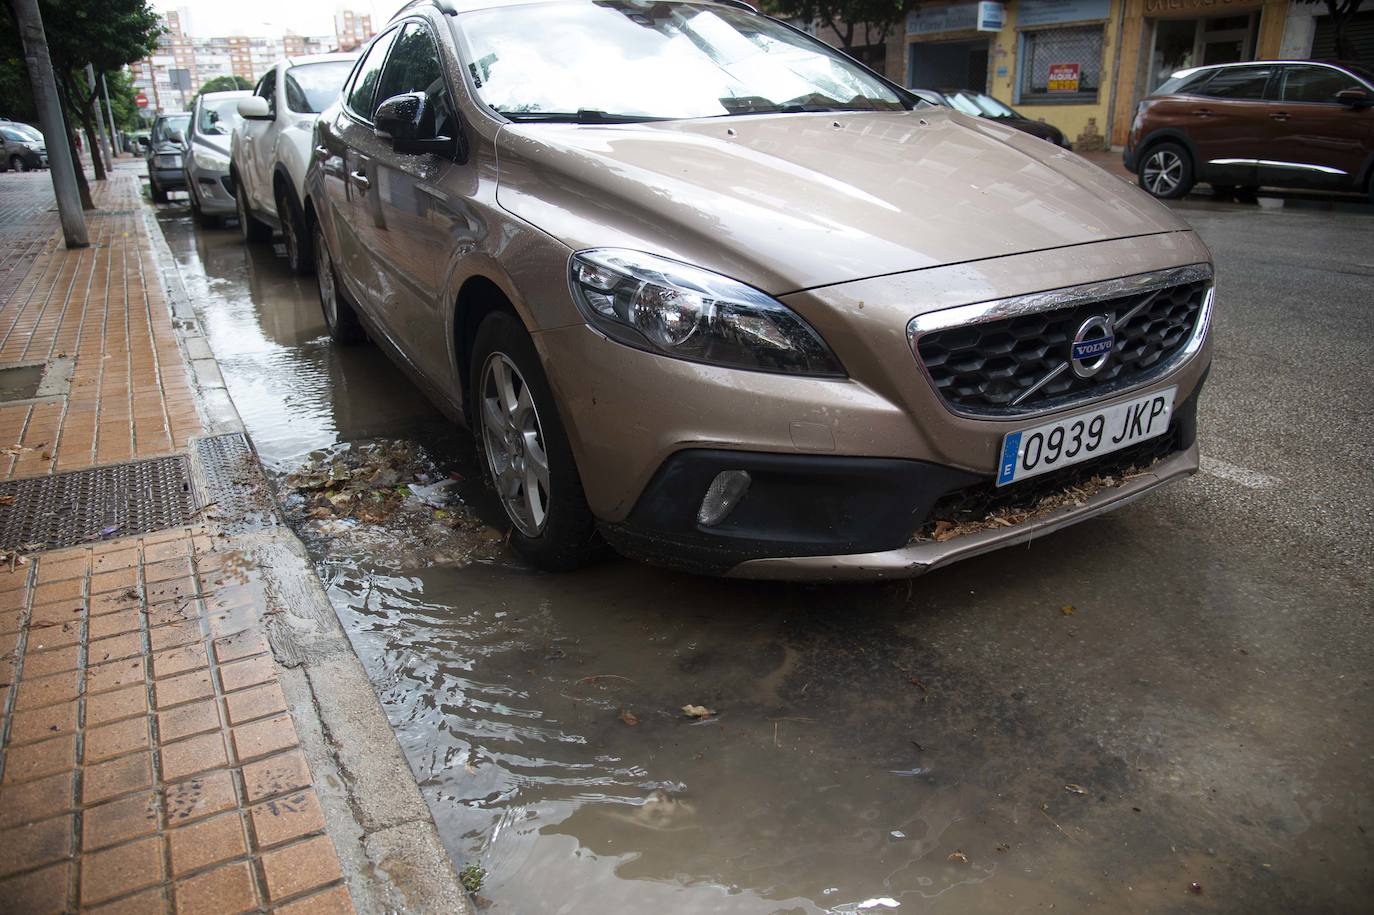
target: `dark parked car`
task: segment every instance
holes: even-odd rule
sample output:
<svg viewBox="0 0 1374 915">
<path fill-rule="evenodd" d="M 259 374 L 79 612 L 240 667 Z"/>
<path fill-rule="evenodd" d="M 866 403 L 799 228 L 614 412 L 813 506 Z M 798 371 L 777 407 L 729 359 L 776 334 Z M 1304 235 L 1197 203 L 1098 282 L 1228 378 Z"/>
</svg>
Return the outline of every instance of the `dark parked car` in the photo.
<svg viewBox="0 0 1374 915">
<path fill-rule="evenodd" d="M 942 90 L 914 89 L 914 93 L 929 103 L 952 108 L 970 116 L 992 119 L 1067 149 L 1072 148 L 1061 130 L 1045 122 L 1027 118 L 1005 104 L 985 94 L 963 89 L 946 89 Z"/>
<path fill-rule="evenodd" d="M 1126 167 L 1138 175 L 1140 186 L 1158 198 L 1178 198 L 1202 180 L 1224 193 L 1238 188 L 1251 191 L 1263 185 L 1374 193 L 1374 72 L 1355 64 L 1314 61 L 1266 61 L 1195 68 L 1179 71 L 1139 104 L 1123 155 Z"/>
<path fill-rule="evenodd" d="M 26 171 L 37 168 L 46 168 L 48 164 L 47 153 L 44 137 L 36 128 L 17 122 L 10 121 L 0 125 L 0 170 Z"/>
<path fill-rule="evenodd" d="M 156 202 L 167 202 L 169 190 L 186 190 L 187 186 L 183 166 L 185 150 L 186 134 L 190 127 L 191 113 L 169 113 L 158 116 L 152 128 L 147 155 L 147 165 L 152 199 Z"/>
</svg>

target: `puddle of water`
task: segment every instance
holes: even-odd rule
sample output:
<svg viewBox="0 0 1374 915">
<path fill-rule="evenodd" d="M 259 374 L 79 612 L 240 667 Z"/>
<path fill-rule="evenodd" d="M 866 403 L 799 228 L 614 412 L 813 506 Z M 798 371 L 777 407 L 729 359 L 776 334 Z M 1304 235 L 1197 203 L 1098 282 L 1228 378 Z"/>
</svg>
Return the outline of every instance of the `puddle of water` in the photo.
<svg viewBox="0 0 1374 915">
<path fill-rule="evenodd" d="M 406 521 L 367 526 L 307 512 L 301 524 L 333 603 L 370 675 L 455 862 L 485 867 L 487 912 L 692 912 L 713 913 L 1125 911 L 1300 909 L 1314 900 L 1340 908 L 1370 886 L 1354 819 L 1369 809 L 1365 747 L 1319 753 L 1326 718 L 1355 719 L 1353 685 L 1283 690 L 1229 646 L 1255 643 L 1248 621 L 1290 618 L 1266 603 L 1309 590 L 1260 567 L 1226 571 L 1236 559 L 1136 508 L 1057 536 L 1052 545 L 1002 552 L 906 585 L 830 588 L 723 582 L 614 561 L 568 576 L 539 575 L 497 545 L 436 564 L 423 510 Z M 160 216 L 251 436 L 280 477 L 366 439 L 396 437 L 423 444 L 426 480 L 464 476 L 446 510 L 489 525 L 467 435 L 455 431 L 375 348 L 338 349 L 327 344 L 311 281 L 293 278 L 267 247 L 246 250 L 234 231 L 198 232 L 174 209 Z M 1270 671 L 1299 666 L 1283 655 L 1310 631 L 1275 629 Z M 1356 672 L 1359 663 L 1325 653 L 1322 665 Z M 703 721 L 682 714 L 687 703 L 717 710 Z M 1326 594 L 1326 619 L 1340 619 L 1341 597 Z M 1209 570 L 1160 580 L 1160 568 Z M 1191 881 L 1206 885 L 1206 897 L 1188 896 Z M 1084 612 L 1059 613 L 1069 596 Z M 1057 574 L 1042 574 L 1052 549 Z"/>
</svg>

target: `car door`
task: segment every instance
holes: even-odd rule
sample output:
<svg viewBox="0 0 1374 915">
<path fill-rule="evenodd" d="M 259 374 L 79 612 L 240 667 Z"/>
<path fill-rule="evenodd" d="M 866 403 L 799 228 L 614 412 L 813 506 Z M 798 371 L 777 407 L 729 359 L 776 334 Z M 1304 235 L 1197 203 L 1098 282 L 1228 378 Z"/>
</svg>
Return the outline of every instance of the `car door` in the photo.
<svg viewBox="0 0 1374 915">
<path fill-rule="evenodd" d="M 272 121 L 245 118 L 241 126 L 242 134 L 239 160 L 237 164 L 239 180 L 243 183 L 246 197 L 252 209 L 257 212 L 264 212 L 262 185 L 263 181 L 262 161 L 268 149 L 266 137 Z M 254 94 L 267 100 L 271 111 L 275 101 L 276 70 L 275 65 L 263 76 L 254 90 Z M 270 175 L 268 185 L 270 198 Z"/>
<path fill-rule="evenodd" d="M 372 242 L 369 226 L 381 218 L 378 197 L 372 190 L 370 165 L 385 142 L 376 136 L 371 124 L 377 85 L 388 50 L 398 30 L 393 28 L 375 38 L 343 91 L 342 100 L 328 126 L 329 136 L 325 139 L 328 157 L 323 163 L 327 193 L 336 248 L 332 253 L 350 294 L 375 321 L 382 296 L 375 263 L 369 249 Z"/>
<path fill-rule="evenodd" d="M 1280 127 L 1260 164 L 1261 183 L 1279 185 L 1321 188 L 1338 188 L 1353 184 L 1374 147 L 1374 109 L 1353 107 L 1341 104 L 1336 97 L 1339 92 L 1349 89 L 1368 89 L 1351 75 L 1335 67 L 1316 65 L 1281 66 L 1274 102 L 1270 104 L 1269 117 Z"/>
<path fill-rule="evenodd" d="M 1193 100 L 1187 134 L 1192 141 L 1198 158 L 1198 176 L 1215 184 L 1253 185 L 1258 183 L 1257 163 L 1272 140 L 1276 124 L 1270 119 L 1266 91 L 1276 69 L 1271 65 L 1247 65 L 1221 68 L 1205 84 L 1194 91 L 1199 97 Z"/>
<path fill-rule="evenodd" d="M 372 250 L 382 280 L 380 314 L 416 368 L 439 383 L 449 376 L 449 347 L 445 335 L 444 288 L 453 257 L 476 232 L 467 198 L 451 192 L 454 187 L 476 187 L 475 164 L 455 162 L 453 153 L 402 153 L 387 144 L 372 161 L 373 188 L 379 199 L 383 218 L 371 224 Z M 377 90 L 377 105 L 394 96 L 423 92 L 427 99 L 426 132 L 438 137 L 456 138 L 460 129 L 438 37 L 426 19 L 417 18 L 407 21 L 391 49 Z M 469 181 L 453 181 L 455 171 L 469 173 Z"/>
</svg>

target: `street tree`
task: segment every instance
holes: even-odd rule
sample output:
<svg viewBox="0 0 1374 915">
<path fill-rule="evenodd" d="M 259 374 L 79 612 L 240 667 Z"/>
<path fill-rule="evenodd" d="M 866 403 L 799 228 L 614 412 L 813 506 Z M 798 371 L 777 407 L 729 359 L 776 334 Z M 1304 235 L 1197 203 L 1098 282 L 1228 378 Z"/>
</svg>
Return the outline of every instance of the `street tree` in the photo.
<svg viewBox="0 0 1374 915">
<path fill-rule="evenodd" d="M 1320 4 L 1326 7 L 1333 28 L 1337 59 L 1353 63 L 1359 60 L 1354 44 L 1344 32 L 1344 28 L 1361 7 L 1363 0 L 1297 0 L 1308 5 Z"/>
<path fill-rule="evenodd" d="M 853 54 L 860 48 L 883 43 L 896 25 L 904 19 L 906 12 L 914 7 L 914 0 L 765 0 L 764 9 L 771 14 L 790 19 L 796 18 L 826 26 L 832 30 L 847 53 Z"/>
<path fill-rule="evenodd" d="M 207 93 L 224 91 L 245 90 L 252 88 L 252 83 L 238 75 L 227 75 L 215 77 L 205 82 L 196 94 L 196 98 Z"/>
</svg>

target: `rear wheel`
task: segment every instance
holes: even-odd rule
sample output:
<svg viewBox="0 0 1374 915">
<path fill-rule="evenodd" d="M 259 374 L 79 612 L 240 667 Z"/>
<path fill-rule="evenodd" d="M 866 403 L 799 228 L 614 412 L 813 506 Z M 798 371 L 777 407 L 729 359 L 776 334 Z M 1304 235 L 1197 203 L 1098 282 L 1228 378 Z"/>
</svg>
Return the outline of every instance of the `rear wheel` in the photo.
<svg viewBox="0 0 1374 915">
<path fill-rule="evenodd" d="M 280 217 L 289 266 L 293 273 L 301 275 L 309 274 L 314 268 L 313 246 L 304 226 L 304 218 L 300 208 L 286 189 L 281 187 L 277 194 L 277 207 Z"/>
<path fill-rule="evenodd" d="M 242 181 L 237 179 L 235 183 L 236 191 L 235 195 L 237 215 L 243 240 L 250 243 L 271 241 L 272 229 L 252 215 L 246 196 Z"/>
<path fill-rule="evenodd" d="M 1175 143 L 1165 142 L 1148 148 L 1143 158 L 1138 178 L 1140 186 L 1155 197 L 1163 199 L 1174 199 L 1184 196 L 1194 185 L 1193 167 L 1187 150 Z"/>
<path fill-rule="evenodd" d="M 519 320 L 505 311 L 496 311 L 487 316 L 479 327 L 474 344 L 470 385 L 474 398 L 474 424 L 490 482 L 513 527 L 509 537 L 514 548 L 534 565 L 550 571 L 566 571 L 585 565 L 606 552 L 585 497 L 570 445 L 532 340 Z"/>
<path fill-rule="evenodd" d="M 313 230 L 314 262 L 316 266 L 317 286 L 324 317 L 331 340 L 338 344 L 348 345 L 360 343 L 366 340 L 366 334 L 352 306 L 345 301 L 338 286 L 337 278 L 321 227 L 317 223 Z"/>
</svg>

